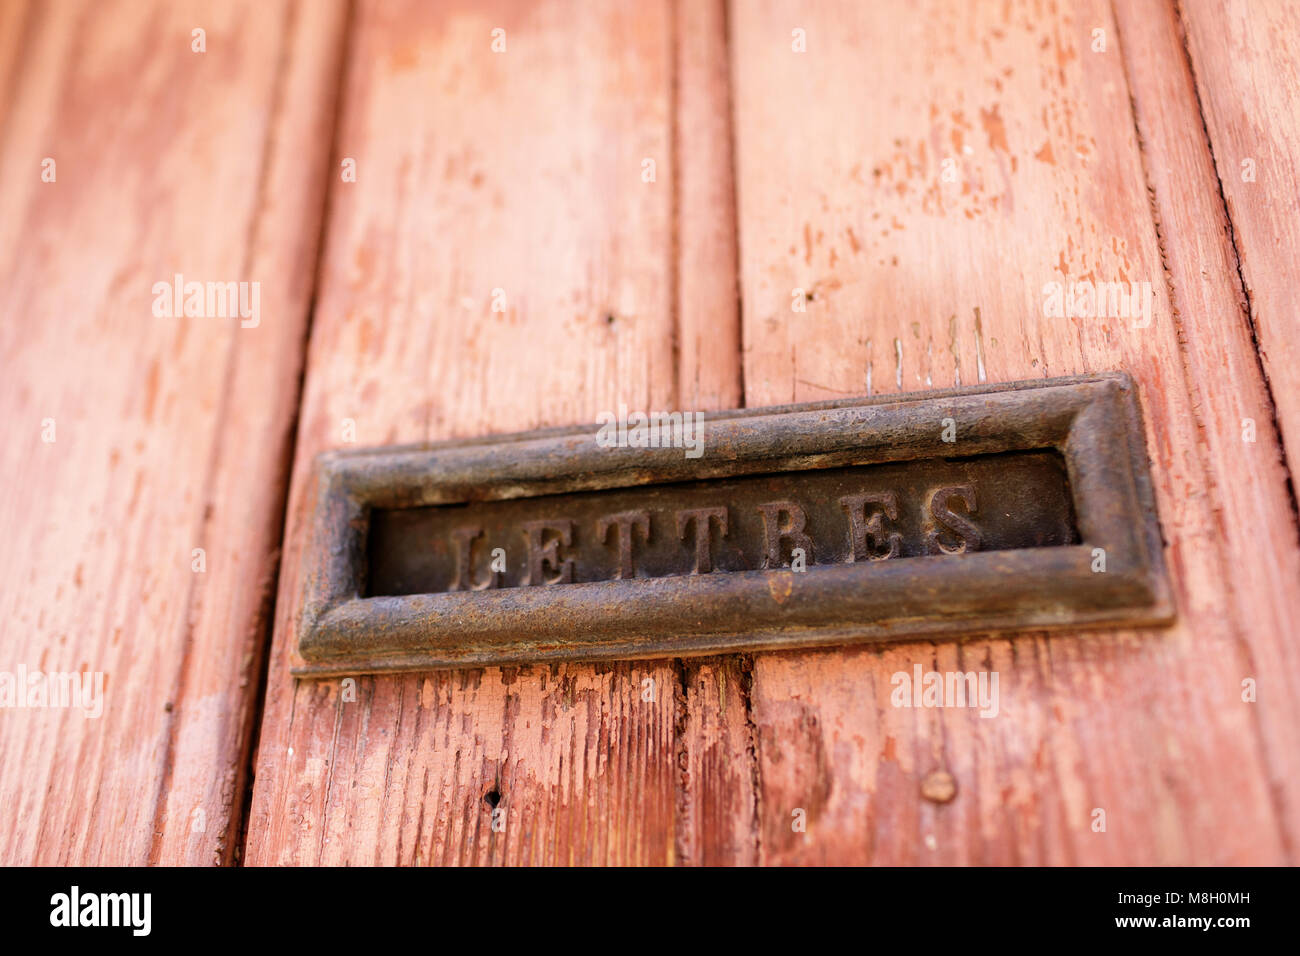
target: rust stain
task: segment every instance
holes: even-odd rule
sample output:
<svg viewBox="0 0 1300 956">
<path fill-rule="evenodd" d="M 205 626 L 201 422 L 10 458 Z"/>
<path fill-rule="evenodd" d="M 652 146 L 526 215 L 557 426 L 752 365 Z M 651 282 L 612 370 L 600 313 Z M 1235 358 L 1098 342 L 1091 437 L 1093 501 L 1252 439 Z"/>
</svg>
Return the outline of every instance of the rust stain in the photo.
<svg viewBox="0 0 1300 956">
<path fill-rule="evenodd" d="M 768 582 L 768 588 L 774 600 L 779 604 L 784 604 L 788 598 L 792 591 L 792 578 L 787 575 L 773 575 Z"/>
</svg>

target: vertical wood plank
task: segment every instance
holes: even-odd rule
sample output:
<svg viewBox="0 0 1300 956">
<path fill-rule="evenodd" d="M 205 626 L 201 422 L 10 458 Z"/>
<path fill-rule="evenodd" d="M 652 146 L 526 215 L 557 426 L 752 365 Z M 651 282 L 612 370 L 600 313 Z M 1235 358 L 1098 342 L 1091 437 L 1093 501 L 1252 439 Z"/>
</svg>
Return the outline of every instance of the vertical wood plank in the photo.
<svg viewBox="0 0 1300 956">
<path fill-rule="evenodd" d="M 1300 344 L 1297 340 L 1294 277 L 1300 253 L 1300 83 L 1300 7 L 1284 0 L 1192 0 L 1179 4 L 1203 119 L 1211 141 L 1221 187 L 1231 216 L 1236 249 L 1260 359 L 1270 384 L 1278 425 L 1286 445 L 1292 476 L 1300 471 L 1296 456 L 1300 454 Z M 1259 427 L 1268 428 L 1268 419 L 1260 418 Z"/>
<path fill-rule="evenodd" d="M 1224 316 L 1199 314 L 1200 301 L 1232 302 L 1226 236 L 1205 230 L 1207 275 L 1194 276 L 1192 239 L 1164 235 L 1170 278 L 1155 222 L 1182 199 L 1165 187 L 1205 171 L 1179 152 L 1204 147 L 1184 138 L 1193 115 L 1185 98 L 1164 106 L 1182 115 L 1165 134 L 1159 161 L 1176 167 L 1153 180 L 1161 209 L 1151 202 L 1116 25 L 1105 3 L 740 4 L 732 8 L 746 401 L 752 405 L 1124 368 L 1138 381 L 1180 617 L 1172 629 L 1014 637 L 757 657 L 752 702 L 760 760 L 763 858 L 770 862 L 984 863 L 1275 863 L 1289 861 L 1293 813 L 1278 802 L 1277 746 L 1295 746 L 1295 728 L 1276 724 L 1288 703 L 1267 714 L 1242 700 L 1242 683 L 1266 660 L 1287 660 L 1277 622 L 1293 619 L 1294 596 L 1274 589 L 1274 566 L 1294 568 L 1295 531 L 1276 472 L 1276 445 L 1245 465 L 1233 450 L 1238 432 L 1205 434 L 1230 422 L 1230 414 L 1202 414 L 1204 400 L 1261 402 L 1264 394 L 1244 339 L 1213 327 Z M 984 720 L 973 710 L 895 707 L 893 674 L 922 670 L 996 672 L 1000 679 L 1000 714 Z M 1046 286 L 1078 280 L 1151 283 L 1154 305 L 1151 325 L 1116 316 L 1060 317 L 1046 310 Z M 1211 349 L 1231 349 L 1231 385 L 1211 380 L 1205 360 Z M 1279 676 L 1273 692 L 1294 701 L 1294 680 Z M 952 777 L 957 796 L 945 802 L 936 773 Z M 1263 516 L 1284 519 L 1272 528 L 1252 523 Z M 791 825 L 796 810 L 806 818 L 806 833 Z"/>
<path fill-rule="evenodd" d="M 58 3 L 34 5 L 23 28 L 21 73 L 0 73 L 11 92 L 0 164 L 0 351 L 0 409 L 12 439 L 0 446 L 0 620 L 0 669 L 104 674 L 102 716 L 75 709 L 7 709 L 0 713 L 0 801 L 5 807 L 0 859 L 7 863 L 81 864 L 208 863 L 230 861 L 240 806 L 240 784 L 251 728 L 266 582 L 275 574 L 278 517 L 287 481 L 282 442 L 293 421 L 321 188 L 310 154 L 329 118 L 319 112 L 339 22 L 332 5 L 313 5 L 299 17 L 287 4 Z M 260 281 L 261 323 L 244 329 L 238 318 L 157 316 L 153 285 L 179 273 L 196 282 Z M 194 28 L 206 30 L 206 52 L 191 49 Z M 41 180 L 45 157 L 55 160 L 53 181 Z M 195 573 L 196 547 L 204 550 L 205 571 Z"/>
<path fill-rule="evenodd" d="M 736 408 L 741 404 L 739 299 L 736 276 L 737 245 L 726 5 L 725 0 L 692 1 L 674 0 L 676 61 L 674 131 L 674 165 L 679 185 L 675 204 L 679 343 L 678 407 L 691 410 L 716 410 Z"/>
<path fill-rule="evenodd" d="M 1189 389 L 1214 501 L 1218 502 L 1217 522 L 1229 569 L 1222 582 L 1234 600 L 1233 614 L 1247 625 L 1249 636 L 1245 649 L 1249 673 L 1258 684 L 1257 722 L 1264 745 L 1267 774 L 1283 827 L 1284 846 L 1291 855 L 1300 843 L 1300 752 L 1295 732 L 1300 725 L 1300 649 L 1295 640 L 1300 603 L 1294 583 L 1300 579 L 1300 551 L 1290 477 L 1278 433 L 1271 425 L 1275 400 L 1262 374 L 1233 242 L 1174 5 L 1164 0 L 1145 0 L 1115 8 L 1156 217 L 1162 258 L 1173 294 L 1172 311 L 1187 368 Z M 1270 123 L 1280 138 L 1296 135 L 1300 111 L 1272 112 Z M 1271 372 L 1272 389 L 1287 388 L 1286 371 Z"/>
<path fill-rule="evenodd" d="M 736 272 L 737 242 L 726 0 L 695 2 L 674 1 L 675 69 L 674 154 L 679 183 L 675 203 L 676 238 L 678 362 L 677 407 L 687 410 L 727 410 L 743 405 L 740 348 L 740 306 Z M 705 865 L 751 864 L 757 861 L 757 799 L 753 732 L 748 719 L 751 668 L 740 656 L 731 656 L 678 663 L 680 690 L 677 736 L 678 786 L 677 863 Z"/>
<path fill-rule="evenodd" d="M 678 764 L 683 773 L 679 791 L 680 813 L 677 862 L 692 865 L 753 865 L 758 862 L 759 840 L 756 739 L 749 712 L 753 662 L 744 655 L 681 661 L 683 706 L 678 734 Z"/>
<path fill-rule="evenodd" d="M 34 5 L 30 0 L 10 0 L 0 6 L 0 134 L 4 131 L 4 122 L 14 99 L 14 94 L 24 62 L 25 47 L 30 38 L 26 28 L 32 21 Z"/>
<path fill-rule="evenodd" d="M 670 662 L 487 669 L 358 679 L 355 694 L 338 680 L 294 683 L 286 668 L 294 632 L 296 584 L 312 457 L 353 437 L 361 445 L 499 433 L 551 424 L 594 421 L 603 408 L 673 408 L 679 376 L 699 382 L 699 402 L 718 400 L 721 390 L 675 351 L 676 271 L 674 150 L 704 149 L 696 129 L 674 143 L 674 14 L 669 4 L 361 3 L 355 16 L 336 160 L 356 159 L 356 182 L 335 181 L 298 440 L 286 551 L 248 841 L 250 863 L 668 863 L 693 840 L 681 834 L 679 742 L 684 715 L 678 668 Z M 691 195 L 724 193 L 704 169 Z M 682 235 L 699 248 L 697 224 L 681 217 Z"/>
<path fill-rule="evenodd" d="M 236 852 L 247 792 L 254 722 L 260 711 L 261 676 L 278 568 L 310 304 L 313 296 L 326 193 L 347 7 L 341 0 L 299 2 L 289 10 L 260 178 L 256 214 L 247 239 L 245 272 L 261 280 L 266 330 L 261 337 L 237 336 L 224 381 L 212 473 L 200 536 L 210 570 L 197 581 L 190 602 L 194 646 L 183 662 L 175 727 L 166 772 L 166 794 L 150 862 L 197 864 L 230 861 Z M 213 846 L 168 821 L 192 819 L 197 806 L 218 823 Z M 216 705 L 238 687 L 238 707 Z M 235 762 L 223 749 L 231 739 L 239 743 Z M 264 483 L 250 493 L 251 481 Z"/>
</svg>

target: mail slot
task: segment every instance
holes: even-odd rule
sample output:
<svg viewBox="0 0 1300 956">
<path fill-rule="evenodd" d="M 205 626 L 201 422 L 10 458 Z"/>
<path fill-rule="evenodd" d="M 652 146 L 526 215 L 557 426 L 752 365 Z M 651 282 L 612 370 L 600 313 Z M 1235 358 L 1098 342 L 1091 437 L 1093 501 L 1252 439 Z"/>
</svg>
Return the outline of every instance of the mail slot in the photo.
<svg viewBox="0 0 1300 956">
<path fill-rule="evenodd" d="M 432 593 L 789 568 L 798 569 L 863 561 L 899 560 L 924 555 L 1067 545 L 1077 540 L 1063 458 L 1053 450 L 812 470 L 478 503 L 472 510 L 459 506 L 374 510 L 370 517 L 365 596 Z"/>
<path fill-rule="evenodd" d="M 326 454 L 317 462 L 315 518 L 305 576 L 297 674 L 309 676 L 554 660 L 662 657 L 1015 629 L 1168 621 L 1172 614 L 1134 387 L 1126 375 L 1115 374 L 705 415 L 695 457 L 667 447 L 607 447 L 594 427 L 557 429 L 491 439 Z"/>
</svg>

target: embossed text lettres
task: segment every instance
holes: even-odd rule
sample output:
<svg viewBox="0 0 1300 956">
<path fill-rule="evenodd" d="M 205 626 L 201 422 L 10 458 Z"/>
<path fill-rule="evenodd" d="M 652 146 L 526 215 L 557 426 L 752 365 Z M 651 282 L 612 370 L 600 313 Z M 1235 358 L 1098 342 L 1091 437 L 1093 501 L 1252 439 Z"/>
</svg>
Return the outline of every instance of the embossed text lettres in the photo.
<svg viewBox="0 0 1300 956">
<path fill-rule="evenodd" d="M 839 503 L 849 518 L 849 552 L 846 559 L 849 563 L 865 560 L 882 560 L 895 557 L 899 554 L 902 540 L 901 533 L 891 532 L 885 538 L 883 523 L 885 516 L 891 521 L 898 520 L 898 507 L 897 496 L 892 492 L 882 492 L 850 495 L 839 498 Z M 881 509 L 874 511 L 870 518 L 866 517 L 867 505 L 878 505 Z"/>
<path fill-rule="evenodd" d="M 643 541 L 648 541 L 650 536 L 649 512 L 645 510 L 634 510 L 607 515 L 598 520 L 596 530 L 597 540 L 604 542 L 608 539 L 610 530 L 616 529 L 618 556 L 618 567 L 615 573 L 615 579 L 630 579 L 635 577 L 635 569 L 633 553 L 633 531 L 639 528 Z"/>
<path fill-rule="evenodd" d="M 675 517 L 677 533 L 680 539 L 686 541 L 688 527 L 694 525 L 694 564 L 691 574 L 705 574 L 713 571 L 711 550 L 710 529 L 711 522 L 716 522 L 720 538 L 726 538 L 728 531 L 728 514 L 726 506 L 695 509 L 678 510 Z"/>
<path fill-rule="evenodd" d="M 501 587 L 503 575 L 498 571 L 490 571 L 487 580 L 476 583 L 472 581 L 471 561 L 473 542 L 482 535 L 482 526 L 462 526 L 452 530 L 451 535 L 455 546 L 456 562 L 455 578 L 448 589 L 452 591 L 473 590 L 478 591 Z"/>
<path fill-rule="evenodd" d="M 765 548 L 762 568 L 778 568 L 783 566 L 781 542 L 786 539 L 792 548 L 803 548 L 808 565 L 814 562 L 813 540 L 805 532 L 806 516 L 802 507 L 793 501 L 786 500 L 763 503 L 756 506 L 763 520 Z"/>
<path fill-rule="evenodd" d="M 980 531 L 967 517 L 953 512 L 949 503 L 954 499 L 960 500 L 968 515 L 974 515 L 978 509 L 974 484 L 963 484 L 936 489 L 931 497 L 929 509 L 935 526 L 926 532 L 926 551 L 930 554 L 958 554 L 979 549 L 981 541 Z M 940 533 L 940 528 L 957 536 L 956 544 L 946 544 Z"/>
<path fill-rule="evenodd" d="M 572 558 L 561 559 L 558 552 L 559 545 L 571 546 L 574 521 L 562 518 L 524 522 L 522 526 L 528 543 L 528 554 L 526 576 L 521 584 L 528 586 L 542 584 L 571 583 L 574 579 L 574 562 Z M 548 565 L 559 573 L 549 579 L 545 577 L 545 569 Z"/>
</svg>

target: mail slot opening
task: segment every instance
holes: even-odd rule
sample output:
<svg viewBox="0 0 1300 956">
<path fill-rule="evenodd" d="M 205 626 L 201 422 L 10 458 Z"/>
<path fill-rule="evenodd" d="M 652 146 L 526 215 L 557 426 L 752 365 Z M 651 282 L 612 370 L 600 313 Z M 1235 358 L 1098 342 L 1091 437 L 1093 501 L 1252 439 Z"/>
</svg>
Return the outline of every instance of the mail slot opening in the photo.
<svg viewBox="0 0 1300 956">
<path fill-rule="evenodd" d="M 395 596 L 787 568 L 814 570 L 821 566 L 987 551 L 1071 545 L 1079 541 L 1065 462 L 1053 449 L 943 458 L 653 485 L 446 506 L 373 510 L 370 519 L 365 596 Z"/>
<path fill-rule="evenodd" d="M 318 676 L 551 661 L 644 659 L 1008 631 L 1165 623 L 1174 615 L 1147 465 L 1140 408 L 1132 381 L 1120 373 L 706 414 L 707 454 L 692 460 L 675 448 L 606 447 L 588 425 L 491 438 L 330 453 L 317 460 L 315 523 L 304 569 L 296 675 Z"/>
</svg>

